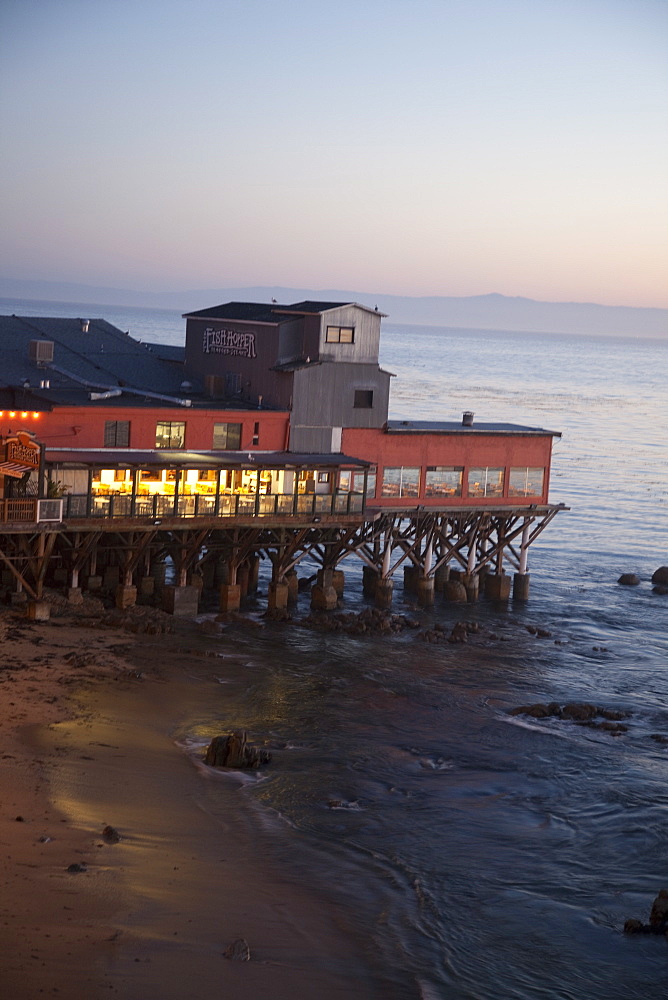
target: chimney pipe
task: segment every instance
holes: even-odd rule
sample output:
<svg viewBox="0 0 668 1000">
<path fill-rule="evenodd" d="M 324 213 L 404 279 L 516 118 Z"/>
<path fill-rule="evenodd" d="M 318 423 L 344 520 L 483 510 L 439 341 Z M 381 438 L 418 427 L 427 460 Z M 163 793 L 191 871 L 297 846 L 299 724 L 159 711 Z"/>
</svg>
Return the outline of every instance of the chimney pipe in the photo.
<svg viewBox="0 0 668 1000">
<path fill-rule="evenodd" d="M 467 427 L 471 427 L 473 424 L 474 413 L 470 411 L 464 411 L 462 421 L 462 426 Z"/>
<path fill-rule="evenodd" d="M 81 330 L 84 334 L 89 332 L 89 327 L 90 321 L 87 319 L 82 319 L 81 322 Z"/>
</svg>

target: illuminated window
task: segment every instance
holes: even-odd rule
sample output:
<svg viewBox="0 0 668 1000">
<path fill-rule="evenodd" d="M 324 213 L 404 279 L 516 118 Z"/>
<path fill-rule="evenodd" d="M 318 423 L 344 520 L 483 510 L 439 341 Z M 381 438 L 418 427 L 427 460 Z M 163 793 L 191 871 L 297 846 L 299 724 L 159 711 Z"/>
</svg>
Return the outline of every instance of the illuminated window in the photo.
<svg viewBox="0 0 668 1000">
<path fill-rule="evenodd" d="M 544 476 L 545 472 L 544 468 L 536 467 L 514 467 L 510 469 L 508 496 L 523 496 L 540 497 L 543 493 Z"/>
<path fill-rule="evenodd" d="M 156 424 L 156 448 L 174 448 L 179 449 L 184 447 L 185 435 L 185 422 L 161 421 Z"/>
<path fill-rule="evenodd" d="M 327 326 L 326 333 L 326 343 L 354 343 L 354 327 L 332 326 Z"/>
<path fill-rule="evenodd" d="M 213 450 L 239 450 L 241 446 L 241 439 L 242 423 L 214 423 L 213 436 Z"/>
<path fill-rule="evenodd" d="M 504 487 L 504 469 L 501 467 L 494 468 L 490 467 L 473 467 L 468 469 L 468 495 L 472 497 L 502 496 Z"/>
<path fill-rule="evenodd" d="M 104 436 L 104 447 L 129 447 L 130 421 L 105 421 Z"/>
<path fill-rule="evenodd" d="M 419 496 L 420 467 L 387 467 L 383 470 L 382 497 L 415 497 Z"/>
<path fill-rule="evenodd" d="M 425 497 L 441 497 L 462 496 L 463 467 L 427 467 L 426 473 L 425 492 Z"/>
</svg>

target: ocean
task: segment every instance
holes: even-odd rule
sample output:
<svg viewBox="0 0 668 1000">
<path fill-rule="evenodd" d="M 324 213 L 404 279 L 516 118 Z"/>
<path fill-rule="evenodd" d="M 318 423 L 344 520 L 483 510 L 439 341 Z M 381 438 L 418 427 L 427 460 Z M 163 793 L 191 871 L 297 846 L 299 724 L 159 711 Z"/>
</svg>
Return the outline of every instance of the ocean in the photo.
<svg viewBox="0 0 668 1000">
<path fill-rule="evenodd" d="M 262 627 L 232 625 L 222 636 L 202 635 L 196 641 L 222 654 L 219 661 L 203 658 L 192 666 L 197 678 L 172 738 L 196 754 L 212 734 L 242 727 L 275 754 L 260 778 L 245 783 L 239 800 L 267 839 L 270 857 L 297 882 L 308 884 L 362 944 L 373 976 L 396 1000 L 615 1000 L 657 996 L 668 981 L 668 944 L 664 938 L 623 936 L 628 916 L 647 921 L 652 898 L 668 884 L 668 744 L 653 738 L 668 735 L 668 596 L 655 593 L 649 580 L 655 568 L 668 564 L 668 438 L 666 404 L 668 341 L 391 325 L 384 323 L 380 364 L 393 373 L 390 409 L 393 419 L 458 419 L 468 409 L 480 420 L 505 420 L 562 431 L 554 449 L 551 500 L 571 508 L 558 516 L 530 549 L 531 595 L 528 603 L 449 605 L 437 598 L 434 609 L 418 610 L 396 581 L 394 607 L 428 627 L 465 620 L 481 626 L 463 645 L 421 643 L 418 629 L 389 638 L 316 632 L 298 624 L 310 610 L 304 593 L 289 625 L 262 622 L 263 596 L 249 602 L 248 612 Z M 0 311 L 28 315 L 101 316 L 143 341 L 182 343 L 185 324 L 177 312 L 0 300 Z M 516 705 L 580 701 L 629 713 L 626 732 L 618 735 L 554 718 L 543 720 L 508 714 Z M 345 610 L 362 610 L 361 567 L 348 560 L 341 566 L 346 572 Z M 193 771 L 193 793 L 215 815 L 217 786 Z M 624 571 L 639 574 L 639 587 L 620 586 L 616 580 Z M 526 625 L 551 633 L 539 638 Z"/>
</svg>

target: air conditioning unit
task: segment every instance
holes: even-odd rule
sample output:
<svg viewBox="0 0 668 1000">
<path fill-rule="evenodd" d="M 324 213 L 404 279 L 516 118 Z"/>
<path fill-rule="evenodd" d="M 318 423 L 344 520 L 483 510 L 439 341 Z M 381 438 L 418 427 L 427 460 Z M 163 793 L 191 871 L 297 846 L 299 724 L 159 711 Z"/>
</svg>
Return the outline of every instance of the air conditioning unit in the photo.
<svg viewBox="0 0 668 1000">
<path fill-rule="evenodd" d="M 29 355 L 30 359 L 39 365 L 53 362 L 54 354 L 54 342 L 46 340 L 31 340 L 29 346 Z"/>
</svg>

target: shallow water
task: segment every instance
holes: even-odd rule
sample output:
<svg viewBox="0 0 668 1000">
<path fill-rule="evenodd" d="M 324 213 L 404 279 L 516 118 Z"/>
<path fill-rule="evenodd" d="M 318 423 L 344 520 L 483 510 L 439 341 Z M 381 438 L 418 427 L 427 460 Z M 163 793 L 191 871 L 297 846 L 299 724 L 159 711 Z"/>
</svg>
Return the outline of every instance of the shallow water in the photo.
<svg viewBox="0 0 668 1000">
<path fill-rule="evenodd" d="M 391 639 L 314 633 L 296 626 L 232 627 L 220 638 L 199 636 L 196 643 L 226 654 L 220 659 L 192 660 L 196 683 L 173 738 L 189 746 L 205 744 L 212 733 L 242 727 L 275 753 L 261 780 L 245 784 L 242 797 L 270 837 L 272 857 L 296 880 L 313 884 L 361 940 L 371 966 L 390 981 L 399 997 L 458 1000 L 558 998 L 597 1000 L 654 996 L 668 980 L 668 946 L 663 938 L 625 938 L 620 931 L 627 916 L 647 920 L 652 899 L 668 882 L 668 747 L 650 737 L 668 733 L 668 597 L 654 594 L 648 579 L 658 566 L 668 564 L 668 438 L 665 407 L 667 342 L 386 326 L 380 362 L 399 376 L 392 384 L 391 415 L 396 418 L 455 419 L 470 408 L 479 420 L 509 420 L 563 431 L 555 445 L 551 499 L 572 508 L 559 516 L 530 549 L 531 598 L 527 605 L 450 607 L 408 611 L 424 625 L 467 618 L 485 629 L 463 646 L 433 646 L 417 641 L 415 631 Z M 532 701 L 585 701 L 630 712 L 628 733 L 616 736 L 561 721 L 508 717 L 508 709 Z M 133 320 L 119 324 L 145 340 L 177 342 L 183 321 L 171 314 L 131 309 Z M 360 565 L 347 561 L 346 610 L 363 607 Z M 193 783 L 215 813 L 217 786 L 193 773 Z M 637 589 L 616 585 L 621 572 L 637 572 L 643 581 Z M 525 623 L 551 630 L 550 639 L 529 635 Z M 407 610 L 399 582 L 395 585 L 395 610 Z M 105 318 L 118 323 L 117 310 L 104 310 Z M 307 615 L 304 595 L 295 617 Z"/>
</svg>

